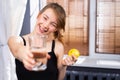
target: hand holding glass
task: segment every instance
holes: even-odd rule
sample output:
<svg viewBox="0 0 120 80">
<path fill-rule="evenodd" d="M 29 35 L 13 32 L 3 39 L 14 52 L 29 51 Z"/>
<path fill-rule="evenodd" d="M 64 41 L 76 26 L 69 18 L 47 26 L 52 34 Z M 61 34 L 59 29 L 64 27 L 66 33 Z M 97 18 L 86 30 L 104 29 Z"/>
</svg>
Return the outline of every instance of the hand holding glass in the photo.
<svg viewBox="0 0 120 80">
<path fill-rule="evenodd" d="M 47 56 L 46 47 L 46 36 L 44 35 L 33 35 L 29 37 L 29 41 L 30 49 L 34 56 L 35 60 L 37 63 L 33 68 L 32 70 L 35 71 L 41 71 L 46 69 L 47 67 L 47 59 L 46 54 Z"/>
</svg>

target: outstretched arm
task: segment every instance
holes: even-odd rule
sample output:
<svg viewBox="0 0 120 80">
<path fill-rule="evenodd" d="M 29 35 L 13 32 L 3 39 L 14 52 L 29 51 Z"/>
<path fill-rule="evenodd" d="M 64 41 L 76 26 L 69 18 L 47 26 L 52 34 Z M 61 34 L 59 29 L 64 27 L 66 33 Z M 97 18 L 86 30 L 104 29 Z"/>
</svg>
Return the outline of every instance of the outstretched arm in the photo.
<svg viewBox="0 0 120 80">
<path fill-rule="evenodd" d="M 19 36 L 11 36 L 8 40 L 8 45 L 14 57 L 22 62 L 23 62 L 24 65 L 26 69 L 31 70 L 35 63 L 34 58 L 33 60 L 33 55 L 32 54 L 27 46 L 24 46 L 24 44 L 22 38 Z"/>
</svg>

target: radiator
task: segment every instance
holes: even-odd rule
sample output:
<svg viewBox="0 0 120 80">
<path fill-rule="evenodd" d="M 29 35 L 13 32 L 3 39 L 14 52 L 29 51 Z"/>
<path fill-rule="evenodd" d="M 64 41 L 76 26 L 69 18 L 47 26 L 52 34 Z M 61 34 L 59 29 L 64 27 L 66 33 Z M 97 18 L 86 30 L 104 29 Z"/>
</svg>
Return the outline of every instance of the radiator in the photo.
<svg viewBox="0 0 120 80">
<path fill-rule="evenodd" d="M 95 72 L 89 72 L 79 71 L 81 72 L 75 71 L 68 71 L 67 70 L 66 75 L 64 80 L 120 80 L 120 74 L 112 73 L 105 73 L 97 72 L 99 73 Z"/>
</svg>

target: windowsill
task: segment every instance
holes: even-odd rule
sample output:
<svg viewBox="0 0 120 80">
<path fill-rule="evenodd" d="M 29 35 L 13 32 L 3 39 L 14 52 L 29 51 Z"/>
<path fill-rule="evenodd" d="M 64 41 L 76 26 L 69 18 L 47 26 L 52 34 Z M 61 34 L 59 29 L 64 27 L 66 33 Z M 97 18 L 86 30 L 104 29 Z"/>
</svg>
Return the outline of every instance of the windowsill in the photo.
<svg viewBox="0 0 120 80">
<path fill-rule="evenodd" d="M 77 61 L 73 66 L 77 66 L 86 67 L 91 67 L 104 68 L 109 68 L 116 69 L 120 69 L 120 61 L 116 60 L 109 60 L 105 59 L 107 60 L 103 59 L 92 58 L 88 56 L 80 56 Z"/>
</svg>

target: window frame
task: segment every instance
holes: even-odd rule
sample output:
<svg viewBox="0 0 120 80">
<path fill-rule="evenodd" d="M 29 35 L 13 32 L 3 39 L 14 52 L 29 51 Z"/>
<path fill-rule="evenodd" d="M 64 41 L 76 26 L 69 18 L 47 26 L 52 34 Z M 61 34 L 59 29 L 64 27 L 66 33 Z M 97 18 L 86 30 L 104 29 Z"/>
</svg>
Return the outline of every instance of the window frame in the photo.
<svg viewBox="0 0 120 80">
<path fill-rule="evenodd" d="M 90 14 L 89 19 L 89 56 L 94 58 L 103 59 L 109 59 L 116 60 L 120 60 L 120 55 L 116 54 L 111 54 L 103 53 L 105 54 L 101 53 L 97 53 L 95 50 L 95 40 L 96 42 L 95 37 L 96 36 L 95 33 L 96 26 L 95 28 L 96 24 L 96 19 L 97 13 L 96 9 L 97 11 L 96 6 L 97 8 L 96 3 L 97 3 L 96 0 L 90 0 L 90 11 L 89 16 Z"/>
</svg>

